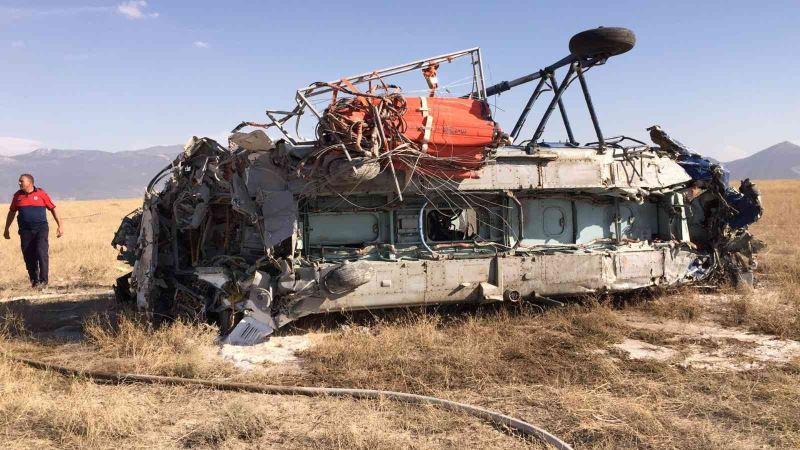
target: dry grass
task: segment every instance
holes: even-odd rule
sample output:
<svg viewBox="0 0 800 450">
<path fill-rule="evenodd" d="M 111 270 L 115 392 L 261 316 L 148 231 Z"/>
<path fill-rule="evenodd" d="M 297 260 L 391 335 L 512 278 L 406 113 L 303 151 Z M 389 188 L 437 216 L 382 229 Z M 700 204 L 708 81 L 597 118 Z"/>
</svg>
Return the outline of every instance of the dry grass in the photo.
<svg viewBox="0 0 800 450">
<path fill-rule="evenodd" d="M 306 366 L 315 381 L 328 384 L 369 387 L 426 393 L 465 389 L 482 389 L 487 386 L 523 383 L 534 379 L 538 383 L 596 383 L 606 379 L 615 370 L 600 353 L 595 352 L 622 337 L 615 317 L 609 308 L 592 303 L 588 306 L 572 306 L 565 310 L 540 315 L 529 310 L 514 314 L 504 310 L 486 315 L 470 315 L 463 319 L 444 323 L 439 315 L 409 315 L 373 327 L 372 333 L 348 332 L 335 334 L 305 353 Z M 578 368 L 572 364 L 577 358 L 584 362 Z M 547 359 L 547 365 L 540 364 Z"/>
<path fill-rule="evenodd" d="M 690 322 L 695 320 L 703 314 L 704 306 L 699 300 L 699 296 L 697 291 L 691 288 L 682 288 L 675 291 L 656 293 L 649 295 L 646 293 L 635 295 L 627 303 L 634 305 L 646 314 L 656 317 Z"/>
<path fill-rule="evenodd" d="M 759 274 L 765 289 L 752 292 L 744 292 L 733 298 L 729 308 L 731 320 L 747 326 L 754 330 L 800 340 L 800 239 L 795 231 L 800 214 L 800 180 L 772 180 L 758 183 L 762 191 L 765 210 L 764 218 L 752 227 L 753 233 L 767 243 L 768 247 L 759 256 L 760 265 Z"/>
<path fill-rule="evenodd" d="M 0 317 L 0 347 L 82 367 L 131 370 L 149 373 L 296 384 L 394 389 L 460 400 L 499 410 L 538 424 L 582 448 L 800 448 L 800 361 L 739 372 L 721 372 L 679 367 L 668 362 L 632 360 L 611 345 L 630 337 L 661 345 L 672 337 L 660 332 L 629 328 L 623 318 L 631 309 L 649 318 L 697 323 L 709 320 L 800 340 L 800 245 L 792 228 L 800 217 L 800 181 L 761 182 L 767 214 L 752 230 L 770 245 L 760 259 L 761 288 L 751 291 L 727 290 L 715 295 L 686 290 L 620 304 L 589 299 L 580 304 L 542 314 L 534 310 L 497 308 L 468 309 L 457 315 L 423 312 L 384 314 L 368 319 L 358 319 L 347 329 L 334 328 L 329 337 L 303 354 L 303 372 L 273 375 L 237 372 L 213 355 L 214 330 L 182 323 L 155 330 L 126 315 L 118 320 L 97 317 L 86 325 L 86 341 L 67 344 L 34 340 L 19 315 Z M 0 441 L 8 448 L 107 448 L 112 447 L 199 448 L 532 448 L 539 444 L 510 437 L 474 419 L 427 408 L 414 408 L 390 403 L 248 395 L 172 387 L 142 386 L 103 386 L 34 371 L 0 359 Z M 102 230 L 101 237 L 66 222 L 75 239 L 66 259 L 67 238 L 52 245 L 64 245 L 60 259 L 53 258 L 53 278 L 62 277 L 67 285 L 109 285 L 117 274 L 114 250 L 108 245 L 119 218 L 135 206 L 136 201 L 119 202 L 114 219 L 86 218 L 87 229 Z M 0 246 L 0 295 L 24 291 L 25 279 L 16 241 Z M 83 209 L 103 208 L 111 202 L 74 202 Z M 72 204 L 61 202 L 63 216 Z M 81 275 L 81 267 L 89 268 L 93 275 Z M 96 253 L 81 250 L 97 244 Z M 310 320 L 311 330 L 322 327 Z"/>
<path fill-rule="evenodd" d="M 541 448 L 537 443 L 511 437 L 474 418 L 451 414 L 431 407 L 418 408 L 383 402 L 228 393 L 197 388 L 140 385 L 108 386 L 31 369 L 0 357 L 0 442 L 4 448 L 199 448 L 348 449 L 397 448 L 413 449 L 454 448 L 464 445 L 477 448 Z M 130 319 L 123 319 L 117 327 L 95 321 L 89 327 L 90 343 L 69 345 L 41 343 L 20 338 L 19 333 L 0 333 L 0 350 L 49 360 L 75 367 L 100 367 L 106 370 L 136 370 L 140 372 L 221 378 L 225 376 L 224 364 L 217 359 L 205 361 L 214 353 L 197 352 L 195 345 L 207 345 L 209 336 L 207 330 L 178 323 L 155 331 Z M 192 355 L 192 369 L 186 372 L 185 357 L 176 352 Z"/>
<path fill-rule="evenodd" d="M 442 323 L 438 317 L 422 315 L 375 326 L 370 334 L 354 332 L 339 333 L 304 354 L 312 384 L 372 387 L 409 391 L 459 399 L 514 413 L 542 426 L 580 447 L 607 448 L 754 448 L 764 443 L 779 447 L 800 446 L 800 419 L 794 407 L 800 399 L 800 366 L 732 374 L 683 369 L 664 362 L 632 361 L 622 354 L 612 352 L 610 359 L 605 349 L 623 337 L 636 335 L 618 320 L 618 312 L 606 305 L 590 304 L 537 315 L 525 311 L 513 315 L 505 311 L 474 314 L 460 320 Z"/>
<path fill-rule="evenodd" d="M 146 322 L 127 315 L 121 315 L 117 317 L 99 316 L 91 318 L 84 326 L 86 341 L 100 357 L 104 358 L 102 365 L 107 368 L 111 365 L 115 370 L 192 378 L 217 378 L 229 376 L 236 371 L 213 357 L 216 349 L 217 330 L 211 326 L 191 324 L 179 321 L 156 329 Z"/>
<path fill-rule="evenodd" d="M 59 289 L 67 289 L 87 287 L 109 287 L 117 276 L 121 275 L 127 266 L 116 260 L 116 251 L 111 247 L 110 243 L 122 217 L 141 206 L 141 199 L 112 199 L 96 201 L 66 201 L 56 202 L 64 224 L 65 235 L 61 238 L 56 238 L 55 233 L 56 226 L 48 212 L 48 218 L 50 225 L 50 286 Z M 27 273 L 22 258 L 15 219 L 11 229 L 12 240 L 0 239 L 0 297 L 28 294 L 30 290 Z M 8 208 L 8 204 L 0 204 L 3 222 Z"/>
</svg>

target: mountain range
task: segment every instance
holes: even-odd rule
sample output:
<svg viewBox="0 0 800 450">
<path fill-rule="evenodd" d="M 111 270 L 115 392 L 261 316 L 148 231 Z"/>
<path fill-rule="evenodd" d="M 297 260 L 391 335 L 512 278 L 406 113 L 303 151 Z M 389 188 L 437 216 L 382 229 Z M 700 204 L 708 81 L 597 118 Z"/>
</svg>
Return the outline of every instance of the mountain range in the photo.
<svg viewBox="0 0 800 450">
<path fill-rule="evenodd" d="M 16 180 L 21 173 L 30 172 L 37 178 L 37 186 L 43 187 L 55 199 L 98 199 L 139 197 L 143 195 L 145 186 L 157 172 L 170 163 L 184 148 L 180 145 L 166 145 L 130 151 L 110 152 L 95 150 L 74 150 L 40 149 L 24 154 L 12 156 L 0 156 L 0 186 L 9 198 L 5 201 L 0 196 L 0 202 L 6 203 L 18 188 Z M 800 146 L 790 142 L 784 141 L 757 152 L 750 156 L 723 164 L 731 173 L 731 179 L 800 179 Z"/>
<path fill-rule="evenodd" d="M 168 145 L 130 151 L 110 152 L 95 150 L 76 150 L 38 149 L 26 154 L 11 156 L 0 156 L 0 184 L 9 197 L 7 201 L 0 197 L 0 203 L 10 201 L 10 195 L 18 189 L 17 180 L 20 173 L 32 173 L 36 179 L 36 185 L 43 188 L 55 199 L 94 199 L 139 197 L 143 195 L 145 186 L 157 172 L 169 164 L 183 149 L 183 145 Z"/>
<path fill-rule="evenodd" d="M 750 156 L 740 159 L 724 163 L 724 167 L 731 172 L 731 180 L 749 178 L 754 180 L 765 179 L 795 179 L 800 178 L 800 146 L 790 142 L 785 141 L 769 147 Z"/>
</svg>

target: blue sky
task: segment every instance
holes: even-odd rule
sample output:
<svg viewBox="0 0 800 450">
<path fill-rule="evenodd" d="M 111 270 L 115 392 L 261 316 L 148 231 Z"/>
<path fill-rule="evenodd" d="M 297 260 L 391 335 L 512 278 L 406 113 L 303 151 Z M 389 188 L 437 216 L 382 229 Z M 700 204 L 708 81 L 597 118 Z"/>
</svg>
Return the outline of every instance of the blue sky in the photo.
<svg viewBox="0 0 800 450">
<path fill-rule="evenodd" d="M 393 3 L 193 1 L 0 1 L 0 154 L 20 153 L 37 147 L 124 150 L 184 142 L 191 134 L 220 137 L 242 120 L 264 120 L 263 110 L 291 108 L 294 90 L 313 81 L 333 79 L 472 46 L 481 46 L 488 82 L 497 82 L 535 71 L 568 54 L 567 42 L 574 33 L 598 26 L 625 26 L 637 32 L 637 47 L 587 75 L 604 134 L 646 137 L 645 128 L 656 123 L 695 150 L 723 160 L 735 159 L 787 139 L 800 145 L 800 90 L 796 84 L 800 70 L 800 1 L 652 2 L 637 1 L 501 2 L 397 2 Z M 525 85 L 497 97 L 496 119 L 509 131 L 533 86 Z M 591 125 L 579 105 L 579 89 L 574 89 L 567 99 L 578 141 L 594 141 Z M 544 136 L 555 141 L 565 137 L 559 127 L 552 126 Z"/>
</svg>

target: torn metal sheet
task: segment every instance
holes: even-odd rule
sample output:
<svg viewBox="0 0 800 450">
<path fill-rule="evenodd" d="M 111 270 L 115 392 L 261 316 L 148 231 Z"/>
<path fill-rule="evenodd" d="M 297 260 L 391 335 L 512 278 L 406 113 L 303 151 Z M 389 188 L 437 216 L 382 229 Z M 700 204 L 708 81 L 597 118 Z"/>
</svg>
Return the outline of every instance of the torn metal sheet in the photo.
<svg viewBox="0 0 800 450">
<path fill-rule="evenodd" d="M 279 244 L 285 240 L 293 236 L 296 231 L 297 209 L 297 205 L 293 193 L 287 190 L 285 191 L 259 191 L 258 199 L 262 205 L 262 225 L 264 234 L 263 239 L 265 247 L 269 248 Z"/>
<path fill-rule="evenodd" d="M 117 283 L 119 299 L 135 298 L 137 306 L 157 317 L 184 317 L 218 323 L 228 343 L 254 344 L 287 323 L 307 315 L 329 312 L 464 302 L 511 302 L 613 292 L 696 283 L 751 282 L 760 243 L 746 229 L 762 216 L 759 190 L 746 179 L 737 189 L 729 185 L 726 170 L 673 139 L 657 126 L 649 128 L 655 146 L 627 136 L 604 137 L 583 72 L 633 48 L 633 34 L 628 30 L 601 28 L 585 32 L 568 57 L 529 75 L 488 87 L 484 84 L 480 49 L 470 49 L 298 89 L 292 111 L 267 110 L 270 123 L 243 122 L 230 136 L 227 148 L 208 138 L 191 138 L 182 153 L 150 183 L 142 208 L 125 218 L 113 240 L 122 258 L 134 266 L 133 274 Z M 487 98 L 530 80 L 550 79 L 554 94 L 531 139 L 522 139 L 525 120 L 542 87 L 541 81 L 510 135 L 492 117 Z M 598 140 L 580 145 L 573 135 L 560 95 L 578 78 Z M 556 105 L 568 134 L 566 143 L 544 142 L 540 137 Z M 462 62 L 473 82 L 461 85 L 465 92 L 451 92 L 449 69 Z M 287 125 L 304 117 L 317 118 L 315 139 L 304 139 Z M 422 90 L 402 91 L 392 79 L 422 70 Z M 247 126 L 276 129 L 284 138 L 274 141 L 262 130 L 241 131 Z M 565 81 L 557 85 L 554 73 L 567 66 Z M 320 95 L 330 98 L 327 108 L 319 111 Z"/>
</svg>

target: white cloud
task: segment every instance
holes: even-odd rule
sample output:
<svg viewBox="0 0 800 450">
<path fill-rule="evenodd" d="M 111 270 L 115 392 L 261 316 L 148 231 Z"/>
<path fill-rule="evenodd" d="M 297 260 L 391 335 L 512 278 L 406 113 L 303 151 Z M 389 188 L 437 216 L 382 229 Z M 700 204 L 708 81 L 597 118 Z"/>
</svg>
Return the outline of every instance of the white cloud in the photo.
<svg viewBox="0 0 800 450">
<path fill-rule="evenodd" d="M 157 18 L 160 14 L 156 12 L 149 13 L 144 10 L 147 8 L 147 2 L 143 0 L 132 0 L 119 4 L 117 7 L 117 12 L 125 16 L 130 19 L 136 19 Z"/>
<path fill-rule="evenodd" d="M 13 155 L 27 153 L 43 147 L 42 143 L 38 141 L 24 138 L 8 137 L 0 136 L 0 155 Z"/>
<path fill-rule="evenodd" d="M 15 40 L 11 42 L 11 47 L 14 48 L 24 48 L 26 45 L 27 44 L 23 41 L 19 40 Z"/>
<path fill-rule="evenodd" d="M 110 7 L 78 6 L 75 7 L 32 8 L 20 8 L 0 7 L 0 22 L 4 21 L 3 19 L 12 21 L 32 18 L 54 16 L 73 16 L 88 13 L 104 13 L 114 10 Z"/>
<path fill-rule="evenodd" d="M 197 40 L 199 41 L 193 41 L 193 46 L 196 48 L 208 48 L 209 46 L 210 45 L 206 42 Z"/>
</svg>

